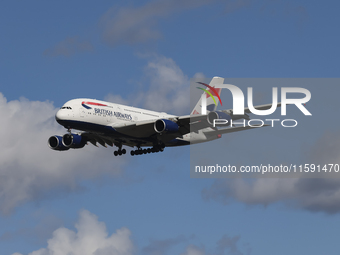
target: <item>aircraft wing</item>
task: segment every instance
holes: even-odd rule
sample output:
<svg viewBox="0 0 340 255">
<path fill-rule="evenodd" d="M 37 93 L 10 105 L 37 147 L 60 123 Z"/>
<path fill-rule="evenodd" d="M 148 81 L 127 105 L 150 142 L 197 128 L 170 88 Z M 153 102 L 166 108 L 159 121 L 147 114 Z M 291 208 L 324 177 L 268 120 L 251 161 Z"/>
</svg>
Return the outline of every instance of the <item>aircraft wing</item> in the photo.
<svg viewBox="0 0 340 255">
<path fill-rule="evenodd" d="M 123 145 L 131 147 L 133 147 L 137 145 L 142 145 L 147 143 L 148 142 L 142 139 L 139 139 L 119 137 L 114 135 L 104 134 L 89 132 L 84 132 L 80 134 L 83 137 L 89 142 L 95 146 L 98 147 L 97 143 L 98 144 L 102 145 L 103 147 L 107 147 L 107 145 L 111 147 L 115 145 L 120 146 L 118 145 Z"/>
<path fill-rule="evenodd" d="M 130 136 L 141 138 L 147 137 L 158 134 L 154 127 L 155 123 L 158 119 L 143 121 L 131 123 L 127 123 L 115 125 L 111 126 L 118 132 Z M 169 120 L 176 123 L 179 127 L 178 132 L 175 132 L 176 136 L 182 135 L 205 128 L 209 125 L 207 122 L 207 115 L 186 115 L 177 117 L 169 118 Z M 165 135 L 167 134 L 162 134 Z"/>
<path fill-rule="evenodd" d="M 188 133 L 197 131 L 205 128 L 210 127 L 210 125 L 207 121 L 207 115 L 184 115 L 186 116 L 181 116 L 177 118 L 177 124 L 179 124 L 181 132 L 182 131 L 183 132 L 182 135 Z"/>
<path fill-rule="evenodd" d="M 118 144 L 122 144 L 133 147 L 133 146 L 146 144 L 153 140 L 161 140 L 165 142 L 169 141 L 183 135 L 210 127 L 212 127 L 207 120 L 207 115 L 201 115 L 188 115 L 169 118 L 169 120 L 176 123 L 179 128 L 177 132 L 160 134 L 155 129 L 155 123 L 158 119 L 143 121 L 121 123 L 109 126 L 111 127 L 120 134 L 126 135 L 123 138 L 119 135 L 104 133 L 83 132 L 82 135 L 89 142 L 96 146 L 99 144 L 105 147 Z M 215 135 L 228 133 L 241 131 L 250 129 L 259 128 L 257 127 L 244 126 L 240 127 L 231 127 L 222 129 L 212 128 L 210 130 L 204 131 L 205 134 L 210 135 Z M 229 114 L 233 120 L 241 119 L 242 118 L 249 119 L 249 115 L 233 115 L 231 108 L 227 110 L 222 110 L 222 112 Z M 255 106 L 256 109 L 260 110 L 271 109 L 272 104 Z M 250 113 L 249 108 L 245 108 L 245 113 Z M 280 102 L 277 106 L 281 106 Z M 264 127 L 269 125 L 263 125 Z"/>
<path fill-rule="evenodd" d="M 162 135 L 155 130 L 155 122 L 159 119 L 150 120 L 146 121 L 121 123 L 113 125 L 108 125 L 108 130 L 113 127 L 112 132 L 82 132 L 81 134 L 87 141 L 95 146 L 101 145 L 105 147 L 121 144 L 132 147 L 139 145 L 152 145 L 152 141 L 160 140 L 164 142 L 170 141 L 185 134 L 205 128 L 209 125 L 206 120 L 208 115 L 185 115 L 187 116 L 174 117 L 169 119 L 177 124 L 179 128 L 177 132 L 162 133 Z"/>
<path fill-rule="evenodd" d="M 130 123 L 120 123 L 112 126 L 116 131 L 122 134 L 129 136 L 138 137 L 138 138 L 147 137 L 148 137 L 157 133 L 156 132 L 154 128 L 154 124 L 156 120 L 150 120 L 146 121 L 142 121 Z"/>
</svg>

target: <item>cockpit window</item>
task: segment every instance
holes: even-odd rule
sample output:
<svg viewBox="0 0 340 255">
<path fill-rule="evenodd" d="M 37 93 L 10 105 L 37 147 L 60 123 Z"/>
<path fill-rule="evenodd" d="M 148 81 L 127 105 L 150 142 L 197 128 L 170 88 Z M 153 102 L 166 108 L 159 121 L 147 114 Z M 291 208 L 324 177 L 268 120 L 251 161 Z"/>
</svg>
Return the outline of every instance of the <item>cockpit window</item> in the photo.
<svg viewBox="0 0 340 255">
<path fill-rule="evenodd" d="M 62 109 L 72 109 L 72 108 L 67 106 L 63 106 L 63 107 L 60 108 Z"/>
</svg>

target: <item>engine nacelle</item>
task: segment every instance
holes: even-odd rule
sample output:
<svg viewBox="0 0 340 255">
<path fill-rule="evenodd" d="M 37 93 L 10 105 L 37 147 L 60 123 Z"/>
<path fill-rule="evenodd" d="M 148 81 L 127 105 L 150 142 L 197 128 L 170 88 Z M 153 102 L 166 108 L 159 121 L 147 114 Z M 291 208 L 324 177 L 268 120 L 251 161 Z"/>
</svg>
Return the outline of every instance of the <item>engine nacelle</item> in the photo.
<svg viewBox="0 0 340 255">
<path fill-rule="evenodd" d="M 170 120 L 164 119 L 160 119 L 156 121 L 154 125 L 154 130 L 159 133 L 161 133 L 165 132 L 172 133 L 177 132 L 179 130 L 179 126 L 174 122 Z"/>
<path fill-rule="evenodd" d="M 213 112 L 209 112 L 207 116 L 207 120 L 210 125 L 212 125 L 214 124 L 214 120 L 218 119 L 221 120 L 227 120 L 228 122 L 220 126 L 229 126 L 231 121 L 231 116 L 223 112 L 219 111 L 211 111 Z M 216 122 L 215 125 L 215 126 L 219 126 Z"/>
<path fill-rule="evenodd" d="M 65 147 L 70 148 L 75 148 L 73 149 L 79 148 L 83 148 L 85 146 L 86 142 L 86 141 L 81 135 L 73 134 L 65 134 L 62 138 L 62 143 Z"/>
<path fill-rule="evenodd" d="M 69 150 L 69 148 L 64 146 L 62 142 L 62 137 L 60 136 L 51 136 L 48 140 L 48 144 L 51 149 L 60 151 Z"/>
</svg>

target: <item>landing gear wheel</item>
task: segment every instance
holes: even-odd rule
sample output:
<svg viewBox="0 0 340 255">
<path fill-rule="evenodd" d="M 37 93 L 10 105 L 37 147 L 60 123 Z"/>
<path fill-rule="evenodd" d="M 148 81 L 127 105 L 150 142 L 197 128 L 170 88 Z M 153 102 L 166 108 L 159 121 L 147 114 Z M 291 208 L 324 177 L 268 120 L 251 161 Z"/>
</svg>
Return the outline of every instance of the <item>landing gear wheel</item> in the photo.
<svg viewBox="0 0 340 255">
<path fill-rule="evenodd" d="M 124 154 L 126 154 L 126 149 L 122 149 L 122 144 L 116 144 L 114 145 L 118 147 L 118 150 L 116 151 L 114 151 L 114 155 L 117 156 L 119 155 L 120 156 Z M 131 153 L 131 155 L 135 155 L 135 153 L 132 153 L 132 150 Z"/>
</svg>

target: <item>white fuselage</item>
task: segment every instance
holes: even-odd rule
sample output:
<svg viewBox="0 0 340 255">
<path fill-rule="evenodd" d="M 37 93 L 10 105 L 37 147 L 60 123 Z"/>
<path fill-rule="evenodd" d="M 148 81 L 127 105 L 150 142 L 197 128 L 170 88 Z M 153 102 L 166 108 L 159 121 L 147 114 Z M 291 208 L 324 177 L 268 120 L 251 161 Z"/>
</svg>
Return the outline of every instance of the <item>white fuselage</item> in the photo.
<svg viewBox="0 0 340 255">
<path fill-rule="evenodd" d="M 164 119 L 171 119 L 177 117 L 177 116 L 161 112 L 152 111 L 134 107 L 117 104 L 93 99 L 82 98 L 80 99 L 74 99 L 66 102 L 56 114 L 56 119 L 60 124 L 69 129 L 72 128 L 85 131 L 97 132 L 99 133 L 105 128 L 110 128 L 121 127 L 125 125 L 130 125 L 134 123 L 141 123 L 145 121 Z M 201 132 L 189 133 L 177 138 L 180 141 L 190 143 L 196 143 L 205 142 L 212 139 L 207 137 L 204 133 L 200 131 Z M 174 143 L 172 146 L 176 146 Z M 177 145 L 183 145 L 182 143 Z"/>
<path fill-rule="evenodd" d="M 74 99 L 67 102 L 64 105 L 56 114 L 56 119 L 72 119 L 73 121 L 86 122 L 101 125 L 107 125 L 112 126 L 123 123 L 130 124 L 133 122 L 149 120 L 156 120 L 162 118 L 172 118 L 176 116 L 158 112 L 117 104 L 98 100 L 88 99 Z"/>
</svg>

